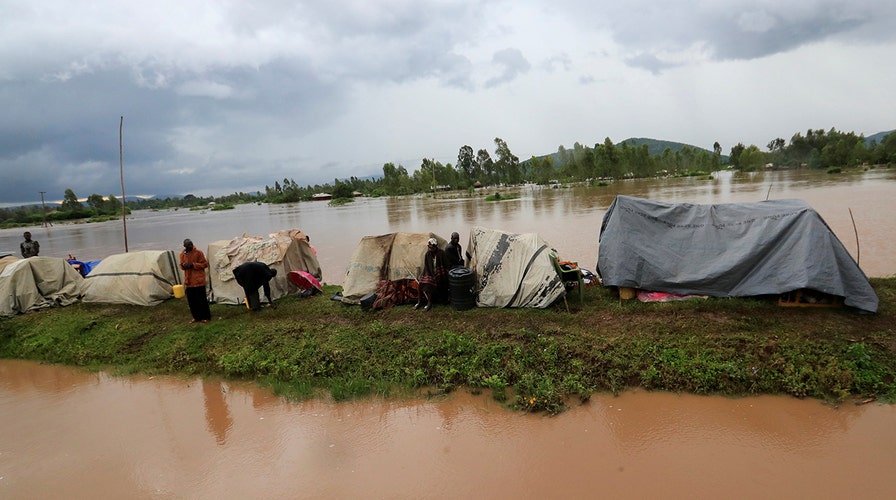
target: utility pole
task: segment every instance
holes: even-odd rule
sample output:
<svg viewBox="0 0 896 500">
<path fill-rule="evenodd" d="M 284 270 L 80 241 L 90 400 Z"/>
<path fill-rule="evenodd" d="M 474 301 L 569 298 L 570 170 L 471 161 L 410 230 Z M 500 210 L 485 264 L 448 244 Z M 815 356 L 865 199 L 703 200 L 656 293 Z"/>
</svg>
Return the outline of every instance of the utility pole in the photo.
<svg viewBox="0 0 896 500">
<path fill-rule="evenodd" d="M 42 214 L 43 226 L 44 228 L 48 227 L 48 225 L 46 219 L 46 211 L 45 200 L 44 196 L 46 192 L 44 191 L 40 191 L 41 196 L 42 208 Z"/>
<path fill-rule="evenodd" d="M 122 144 L 123 116 L 121 116 L 120 121 L 119 137 L 120 163 L 120 175 L 122 191 L 122 216 L 124 239 L 125 253 L 128 253 L 128 247 L 126 223 L 126 218 L 125 189 L 123 173 L 123 151 Z"/>
</svg>

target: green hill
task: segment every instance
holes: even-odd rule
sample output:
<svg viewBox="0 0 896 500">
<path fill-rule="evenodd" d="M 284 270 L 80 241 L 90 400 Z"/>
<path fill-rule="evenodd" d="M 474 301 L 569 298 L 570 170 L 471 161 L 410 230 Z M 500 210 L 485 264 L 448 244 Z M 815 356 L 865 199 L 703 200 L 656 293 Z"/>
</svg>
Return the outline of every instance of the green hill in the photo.
<svg viewBox="0 0 896 500">
<path fill-rule="evenodd" d="M 651 156 L 660 155 L 668 148 L 674 153 L 688 147 L 694 150 L 702 151 L 706 151 L 712 155 L 713 151 L 688 144 L 678 142 L 645 138 L 629 138 L 615 144 L 618 147 L 625 143 L 630 147 L 639 147 L 646 143 L 648 147 L 648 151 Z M 548 154 L 533 157 L 538 160 L 543 158 L 550 157 L 555 165 L 560 165 L 560 153 L 556 152 Z M 728 160 L 728 155 L 722 154 L 721 161 L 724 165 Z M 523 165 L 530 160 L 523 160 Z"/>
<path fill-rule="evenodd" d="M 629 138 L 617 144 L 617 146 L 621 146 L 622 143 L 626 143 L 631 147 L 639 147 L 647 143 L 649 154 L 652 156 L 662 154 L 667 148 L 674 152 L 682 150 L 685 146 L 697 150 L 709 151 L 710 155 L 713 151 L 687 144 L 678 142 L 645 138 Z"/>
<path fill-rule="evenodd" d="M 865 145 L 870 146 L 872 142 L 876 142 L 877 144 L 881 144 L 884 138 L 889 134 L 896 131 L 895 129 L 890 131 L 885 131 L 874 134 L 865 138 Z"/>
</svg>

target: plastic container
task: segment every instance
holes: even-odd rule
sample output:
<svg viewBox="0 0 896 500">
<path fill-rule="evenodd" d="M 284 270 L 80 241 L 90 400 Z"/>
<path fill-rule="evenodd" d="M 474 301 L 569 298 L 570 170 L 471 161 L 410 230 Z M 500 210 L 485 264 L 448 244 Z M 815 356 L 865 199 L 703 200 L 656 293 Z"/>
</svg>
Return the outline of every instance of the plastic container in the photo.
<svg viewBox="0 0 896 500">
<path fill-rule="evenodd" d="M 475 306 L 475 275 L 472 270 L 464 267 L 453 268 L 448 272 L 451 304 L 454 309 L 459 311 L 471 309 Z"/>
<path fill-rule="evenodd" d="M 185 290 L 184 285 L 180 284 L 177 284 L 173 286 L 173 293 L 175 298 L 180 299 L 184 297 L 185 295 Z"/>
</svg>

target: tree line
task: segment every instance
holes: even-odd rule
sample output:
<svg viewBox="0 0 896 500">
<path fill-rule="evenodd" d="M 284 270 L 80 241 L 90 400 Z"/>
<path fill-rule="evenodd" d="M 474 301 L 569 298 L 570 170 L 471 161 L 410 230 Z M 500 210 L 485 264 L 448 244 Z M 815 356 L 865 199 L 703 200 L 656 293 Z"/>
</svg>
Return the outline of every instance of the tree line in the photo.
<svg viewBox="0 0 896 500">
<path fill-rule="evenodd" d="M 624 142 L 616 145 L 609 137 L 591 147 L 576 142 L 570 150 L 561 145 L 556 153 L 520 161 L 502 138 L 494 138 L 494 153 L 466 145 L 459 148 L 456 164 L 444 163 L 425 157 L 418 168 L 412 172 L 402 165 L 389 162 L 383 165 L 381 177 L 336 179 L 331 183 L 300 186 L 294 179 L 287 178 L 265 187 L 265 192 L 247 193 L 239 192 L 219 197 L 199 197 L 189 194 L 183 197 L 142 199 L 133 197 L 126 201 L 126 210 L 206 207 L 211 202 L 222 204 L 259 203 L 285 203 L 312 200 L 316 193 L 328 193 L 335 199 L 349 200 L 357 193 L 368 196 L 393 196 L 447 190 L 467 190 L 486 186 L 517 185 L 523 183 L 547 184 L 553 182 L 608 182 L 615 179 L 666 176 L 704 175 L 724 167 L 747 171 L 757 170 L 768 166 L 779 167 L 823 169 L 869 165 L 890 165 L 896 163 L 896 132 L 884 136 L 880 143 L 866 141 L 864 136 L 831 128 L 828 132 L 820 129 L 794 134 L 788 142 L 781 138 L 771 140 L 764 151 L 755 145 L 746 146 L 740 143 L 732 147 L 727 158 L 722 156 L 722 148 L 716 141 L 712 151 L 685 145 L 676 150 L 668 146 L 660 153 L 650 154 L 649 145 Z M 41 205 L 0 209 L 0 227 L 40 224 L 45 218 L 50 221 L 90 218 L 101 220 L 121 215 L 121 203 L 114 195 L 104 196 L 92 193 L 83 204 L 71 189 L 66 189 L 61 205 L 45 214 Z"/>
</svg>

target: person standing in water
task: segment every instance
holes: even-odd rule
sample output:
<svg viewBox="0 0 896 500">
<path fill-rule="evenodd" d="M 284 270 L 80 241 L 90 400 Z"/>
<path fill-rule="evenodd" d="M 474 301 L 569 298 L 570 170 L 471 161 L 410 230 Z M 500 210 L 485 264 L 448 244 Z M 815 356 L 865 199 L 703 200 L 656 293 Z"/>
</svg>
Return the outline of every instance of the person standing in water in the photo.
<svg viewBox="0 0 896 500">
<path fill-rule="evenodd" d="M 192 317 L 191 323 L 206 323 L 211 319 L 211 315 L 206 290 L 206 275 L 205 270 L 208 266 L 208 262 L 203 252 L 195 247 L 190 239 L 185 239 L 183 243 L 184 249 L 180 255 L 180 265 L 184 272 L 184 284 L 186 295 Z"/>
</svg>

